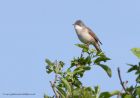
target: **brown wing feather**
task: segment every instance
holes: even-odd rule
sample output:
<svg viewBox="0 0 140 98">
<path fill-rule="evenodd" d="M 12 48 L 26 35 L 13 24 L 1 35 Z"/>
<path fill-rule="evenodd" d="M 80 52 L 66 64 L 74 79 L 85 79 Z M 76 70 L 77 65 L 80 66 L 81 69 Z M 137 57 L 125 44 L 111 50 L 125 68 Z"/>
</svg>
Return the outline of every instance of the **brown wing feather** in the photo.
<svg viewBox="0 0 140 98">
<path fill-rule="evenodd" d="M 99 39 L 91 29 L 87 27 L 89 30 L 89 34 L 98 42 L 102 45 L 101 41 Z"/>
</svg>

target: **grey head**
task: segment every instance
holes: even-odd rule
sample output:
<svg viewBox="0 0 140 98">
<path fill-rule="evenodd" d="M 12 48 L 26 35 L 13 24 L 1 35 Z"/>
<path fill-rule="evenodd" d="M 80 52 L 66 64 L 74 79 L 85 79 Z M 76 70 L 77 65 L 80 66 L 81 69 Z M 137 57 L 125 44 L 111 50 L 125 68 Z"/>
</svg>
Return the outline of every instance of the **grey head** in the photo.
<svg viewBox="0 0 140 98">
<path fill-rule="evenodd" d="M 86 27 L 84 23 L 80 20 L 78 20 L 73 24 L 76 25 L 83 27 Z"/>
</svg>

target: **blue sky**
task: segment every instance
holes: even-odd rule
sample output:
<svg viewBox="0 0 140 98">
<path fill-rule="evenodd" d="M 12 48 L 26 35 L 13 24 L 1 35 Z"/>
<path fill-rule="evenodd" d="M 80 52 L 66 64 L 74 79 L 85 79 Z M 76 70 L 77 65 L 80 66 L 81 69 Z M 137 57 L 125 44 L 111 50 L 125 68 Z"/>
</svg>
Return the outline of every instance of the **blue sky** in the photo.
<svg viewBox="0 0 140 98">
<path fill-rule="evenodd" d="M 139 7 L 140 1 L 138 0 L 86 0 L 49 0 L 1 0 L 0 3 L 0 66 L 1 64 L 0 73 L 0 98 L 19 98 L 19 96 L 12 96 L 1 95 L 4 93 L 34 93 L 37 95 L 31 96 L 20 96 L 20 98 L 42 98 L 44 93 L 51 95 L 53 94 L 50 86 L 49 81 L 53 79 L 53 75 L 47 75 L 45 71 L 45 58 L 48 58 L 52 60 L 62 60 L 69 66 L 70 61 L 72 58 L 80 55 L 81 50 L 73 45 L 77 43 L 81 43 L 78 39 L 76 34 L 72 25 L 77 19 L 81 19 L 93 30 L 103 43 L 102 48 L 103 50 L 112 60 L 107 63 L 112 69 L 113 73 L 113 77 L 109 78 L 100 67 L 94 67 L 92 71 L 86 73 L 84 79 L 82 79 L 84 85 L 89 86 L 93 86 L 100 85 L 102 90 L 102 91 L 109 90 L 121 89 L 118 78 L 116 68 L 119 67 L 121 68 L 122 74 L 123 79 L 129 81 L 129 85 L 134 83 L 134 78 L 133 74 L 126 74 L 128 67 L 125 63 L 131 63 L 135 64 L 139 61 L 130 51 L 131 48 L 136 47 L 140 47 L 140 5 Z"/>
</svg>

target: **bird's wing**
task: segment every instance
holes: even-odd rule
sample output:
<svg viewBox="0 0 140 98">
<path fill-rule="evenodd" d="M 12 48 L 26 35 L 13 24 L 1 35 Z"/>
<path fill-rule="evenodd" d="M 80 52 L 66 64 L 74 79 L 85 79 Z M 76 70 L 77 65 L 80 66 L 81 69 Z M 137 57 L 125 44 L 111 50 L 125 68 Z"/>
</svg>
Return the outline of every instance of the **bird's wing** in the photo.
<svg viewBox="0 0 140 98">
<path fill-rule="evenodd" d="M 89 31 L 89 34 L 98 42 L 102 45 L 101 41 L 99 39 L 91 29 L 87 27 Z"/>
</svg>

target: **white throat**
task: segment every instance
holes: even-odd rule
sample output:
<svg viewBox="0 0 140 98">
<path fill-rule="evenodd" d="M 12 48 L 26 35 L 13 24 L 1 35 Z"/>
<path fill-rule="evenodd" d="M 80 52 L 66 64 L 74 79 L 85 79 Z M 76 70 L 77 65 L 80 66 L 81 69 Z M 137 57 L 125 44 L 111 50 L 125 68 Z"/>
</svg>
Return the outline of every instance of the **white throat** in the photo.
<svg viewBox="0 0 140 98">
<path fill-rule="evenodd" d="M 75 29 L 78 31 L 80 31 L 84 28 L 78 25 L 75 25 Z"/>
</svg>

